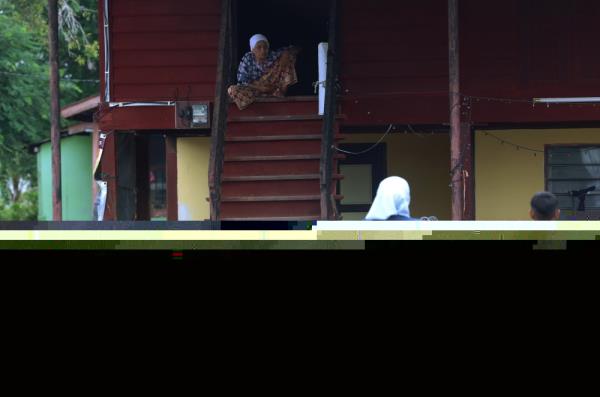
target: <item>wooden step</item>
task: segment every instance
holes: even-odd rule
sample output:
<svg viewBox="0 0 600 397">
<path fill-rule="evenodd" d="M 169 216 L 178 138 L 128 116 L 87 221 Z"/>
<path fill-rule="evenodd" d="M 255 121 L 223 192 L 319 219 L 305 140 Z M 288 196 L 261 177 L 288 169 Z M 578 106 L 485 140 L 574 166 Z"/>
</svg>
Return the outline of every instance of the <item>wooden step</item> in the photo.
<svg viewBox="0 0 600 397">
<path fill-rule="evenodd" d="M 224 160 L 226 162 L 240 162 L 263 161 L 283 161 L 306 160 L 320 160 L 321 157 L 320 154 L 307 154 L 303 155 L 284 155 L 262 156 L 235 156 L 225 157 Z M 346 157 L 341 154 L 335 154 L 333 159 L 343 159 Z"/>
<path fill-rule="evenodd" d="M 256 102 L 252 104 L 244 110 L 239 110 L 236 105 L 230 106 L 228 110 L 228 119 L 239 117 L 260 116 L 296 115 L 318 115 L 318 103 L 315 101 L 294 101 L 290 102 L 274 101 L 268 102 Z"/>
<path fill-rule="evenodd" d="M 288 121 L 276 121 L 268 123 L 261 122 L 229 123 L 226 130 L 226 137 L 243 136 L 270 135 L 285 135 L 289 134 L 294 135 L 314 135 L 322 133 L 322 120 L 305 120 L 297 121 L 292 123 Z"/>
<path fill-rule="evenodd" d="M 309 221 L 318 220 L 318 216 L 309 216 L 287 217 L 273 217 L 266 216 L 262 217 L 255 217 L 233 218 L 221 217 L 221 221 L 293 221 Z"/>
<path fill-rule="evenodd" d="M 305 180 L 320 180 L 320 174 L 288 174 L 286 175 L 255 175 L 237 176 L 223 177 L 221 182 L 244 182 L 267 181 L 282 181 Z M 337 180 L 341 180 L 345 177 L 340 174 L 334 174 L 331 179 Z"/>
<path fill-rule="evenodd" d="M 221 193 L 222 197 L 258 197 L 295 196 L 307 196 L 320 194 L 320 179 L 304 179 L 302 180 L 264 180 L 248 182 L 249 181 L 237 181 L 223 182 L 221 185 Z"/>
<path fill-rule="evenodd" d="M 298 140 L 294 141 L 257 141 L 235 142 L 230 142 L 225 145 L 224 152 L 225 157 L 246 156 L 270 156 L 293 155 L 301 155 L 320 154 L 322 145 L 320 140 Z"/>
<path fill-rule="evenodd" d="M 320 195 L 316 195 L 311 195 L 277 196 L 229 196 L 231 197 L 223 196 L 221 198 L 221 203 L 232 202 L 276 202 L 299 201 L 320 201 Z"/>
<path fill-rule="evenodd" d="M 320 219 L 320 199 L 313 200 L 293 201 L 255 201 L 221 202 L 220 211 L 220 217 L 224 220 L 244 220 L 248 219 L 258 220 L 278 218 L 284 218 L 287 220 L 293 220 Z"/>
<path fill-rule="evenodd" d="M 298 102 L 318 102 L 318 95 L 311 95 L 309 96 L 287 96 L 282 98 L 280 97 L 269 97 L 271 96 L 263 97 L 258 97 L 255 99 L 255 103 L 275 103 Z"/>
<path fill-rule="evenodd" d="M 257 135 L 253 136 L 233 137 L 226 137 L 226 142 L 238 142 L 269 141 L 278 141 L 301 140 L 320 140 L 322 135 L 311 134 L 313 135 Z"/>
<path fill-rule="evenodd" d="M 306 96 L 287 96 L 283 97 L 265 96 L 260 96 L 255 98 L 254 103 L 275 103 L 288 102 L 286 103 L 293 102 L 318 102 L 318 95 L 308 95 Z M 235 105 L 235 101 L 234 103 L 230 98 L 228 102 L 231 105 Z"/>
<path fill-rule="evenodd" d="M 223 176 L 229 177 L 242 176 L 247 177 L 255 175 L 263 176 L 280 175 L 311 174 L 319 175 L 320 159 L 309 159 L 311 160 L 281 161 L 258 161 L 236 162 L 225 162 L 223 168 Z"/>
<path fill-rule="evenodd" d="M 298 134 L 291 135 L 255 135 L 227 137 L 225 137 L 226 142 L 242 142 L 265 141 L 279 141 L 302 140 L 319 140 L 322 138 L 322 134 L 310 134 L 304 135 Z M 338 134 L 334 138 L 337 142 L 345 139 L 344 135 Z"/>
</svg>

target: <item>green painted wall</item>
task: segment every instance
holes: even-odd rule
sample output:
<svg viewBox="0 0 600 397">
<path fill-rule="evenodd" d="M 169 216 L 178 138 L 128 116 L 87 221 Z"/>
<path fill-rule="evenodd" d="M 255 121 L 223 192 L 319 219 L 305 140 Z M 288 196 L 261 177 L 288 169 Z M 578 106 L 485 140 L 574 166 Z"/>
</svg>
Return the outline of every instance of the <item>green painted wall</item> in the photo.
<svg viewBox="0 0 600 397">
<path fill-rule="evenodd" d="M 52 220 L 52 189 L 51 164 L 51 144 L 44 144 L 39 147 L 39 151 L 37 155 L 38 194 L 38 219 L 44 221 Z"/>
<path fill-rule="evenodd" d="M 92 138 L 88 135 L 78 135 L 61 139 L 61 155 L 62 169 L 61 173 L 62 183 L 62 194 L 63 220 L 77 220 L 81 221 L 92 220 L 92 152 L 91 148 Z M 49 142 L 40 146 L 40 151 L 38 155 L 38 170 L 39 196 L 38 201 L 38 220 L 52 220 L 52 181 L 51 158 L 51 146 Z"/>
</svg>

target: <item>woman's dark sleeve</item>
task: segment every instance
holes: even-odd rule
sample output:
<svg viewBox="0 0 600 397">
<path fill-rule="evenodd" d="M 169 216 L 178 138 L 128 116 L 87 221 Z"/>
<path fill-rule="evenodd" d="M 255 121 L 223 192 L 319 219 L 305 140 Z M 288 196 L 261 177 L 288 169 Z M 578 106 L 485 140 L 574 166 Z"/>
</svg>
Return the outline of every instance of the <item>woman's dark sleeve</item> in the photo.
<svg viewBox="0 0 600 397">
<path fill-rule="evenodd" d="M 239 66 L 237 76 L 238 84 L 242 84 L 245 85 L 251 83 L 250 78 L 248 72 L 248 68 L 249 58 L 247 53 L 242 59 Z"/>
</svg>

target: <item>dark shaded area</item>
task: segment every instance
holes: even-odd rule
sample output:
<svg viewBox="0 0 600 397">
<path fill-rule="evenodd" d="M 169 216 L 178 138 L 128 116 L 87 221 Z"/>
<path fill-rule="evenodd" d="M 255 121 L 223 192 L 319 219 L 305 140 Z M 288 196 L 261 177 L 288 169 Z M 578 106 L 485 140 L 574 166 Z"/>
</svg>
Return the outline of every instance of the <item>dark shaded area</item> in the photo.
<svg viewBox="0 0 600 397">
<path fill-rule="evenodd" d="M 301 47 L 303 51 L 299 54 L 296 66 L 299 82 L 288 90 L 288 96 L 301 95 L 315 95 L 312 85 L 318 78 L 318 62 L 317 47 L 319 42 L 328 42 L 328 27 L 329 1 L 269 0 L 246 1 L 240 0 L 238 4 L 238 58 L 233 61 L 237 65 L 244 54 L 249 51 L 249 38 L 256 33 L 264 34 L 270 41 L 271 49 L 276 49 L 286 46 L 293 45 Z"/>
</svg>

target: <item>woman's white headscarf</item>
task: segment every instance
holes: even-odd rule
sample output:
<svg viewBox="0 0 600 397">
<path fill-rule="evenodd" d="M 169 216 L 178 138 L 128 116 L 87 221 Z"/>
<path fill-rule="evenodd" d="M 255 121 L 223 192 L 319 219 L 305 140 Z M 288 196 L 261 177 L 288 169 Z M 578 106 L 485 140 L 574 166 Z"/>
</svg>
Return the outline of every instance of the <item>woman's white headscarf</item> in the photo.
<svg viewBox="0 0 600 397">
<path fill-rule="evenodd" d="M 268 40 L 264 35 L 260 34 L 254 34 L 250 39 L 250 46 L 251 52 L 259 41 L 265 41 L 269 46 L 269 42 Z"/>
<path fill-rule="evenodd" d="M 385 220 L 394 215 L 398 215 L 406 217 L 410 217 L 409 207 L 410 201 L 410 189 L 406 180 L 400 177 L 395 176 L 384 179 L 379 185 L 376 196 L 370 209 L 365 219 L 368 220 Z"/>
</svg>

